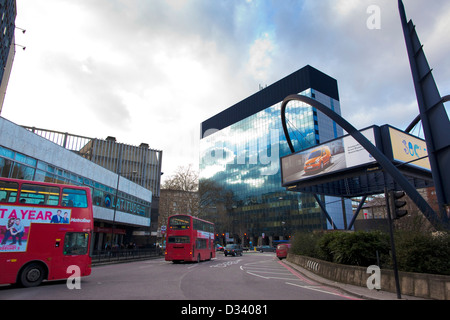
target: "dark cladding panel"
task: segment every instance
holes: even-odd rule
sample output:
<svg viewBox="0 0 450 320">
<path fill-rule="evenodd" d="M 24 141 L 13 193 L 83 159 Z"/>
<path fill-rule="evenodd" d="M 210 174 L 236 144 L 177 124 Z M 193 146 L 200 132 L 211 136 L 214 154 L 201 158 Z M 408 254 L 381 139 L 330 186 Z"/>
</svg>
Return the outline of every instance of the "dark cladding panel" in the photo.
<svg viewBox="0 0 450 320">
<path fill-rule="evenodd" d="M 247 98 L 218 114 L 205 121 L 201 125 L 201 138 L 205 138 L 205 131 L 213 129 L 220 130 L 244 119 L 273 105 L 282 101 L 289 95 L 293 94 L 297 94 L 307 89 L 312 88 L 334 99 L 339 101 L 337 81 L 324 73 L 308 65 L 275 83 Z"/>
</svg>

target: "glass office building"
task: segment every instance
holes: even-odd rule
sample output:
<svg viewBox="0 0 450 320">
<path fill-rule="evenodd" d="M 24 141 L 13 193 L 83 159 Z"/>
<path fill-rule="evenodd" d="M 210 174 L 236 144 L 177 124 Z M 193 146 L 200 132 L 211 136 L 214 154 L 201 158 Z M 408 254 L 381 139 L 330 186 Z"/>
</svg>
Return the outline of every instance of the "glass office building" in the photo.
<svg viewBox="0 0 450 320">
<path fill-rule="evenodd" d="M 202 123 L 201 128 L 200 155 L 200 179 L 209 179 L 229 193 L 226 206 L 227 223 L 221 223 L 216 221 L 218 232 L 228 233 L 233 238 L 247 245 L 251 240 L 253 245 L 268 244 L 273 240 L 287 239 L 297 231 L 306 230 L 328 229 L 332 227 L 327 221 L 313 195 L 290 192 L 281 187 L 280 157 L 291 154 L 281 124 L 281 103 L 289 94 L 299 94 L 306 95 L 319 101 L 340 114 L 339 98 L 336 80 L 309 66 L 296 72 Z M 291 102 L 286 110 L 286 115 L 291 139 L 297 152 L 342 135 L 344 131 L 328 118 L 311 106 L 298 102 Z M 326 203 L 327 210 L 337 227 L 343 228 L 348 214 L 351 218 L 351 202 L 346 203 L 336 198 L 326 197 L 322 200 Z M 209 217 L 213 222 L 217 216 L 216 210 L 209 210 Z"/>
<path fill-rule="evenodd" d="M 0 72 L 0 113 L 1 113 L 3 104 L 5 97 L 15 55 L 15 23 L 17 12 L 16 0 L 0 0 Z"/>
</svg>

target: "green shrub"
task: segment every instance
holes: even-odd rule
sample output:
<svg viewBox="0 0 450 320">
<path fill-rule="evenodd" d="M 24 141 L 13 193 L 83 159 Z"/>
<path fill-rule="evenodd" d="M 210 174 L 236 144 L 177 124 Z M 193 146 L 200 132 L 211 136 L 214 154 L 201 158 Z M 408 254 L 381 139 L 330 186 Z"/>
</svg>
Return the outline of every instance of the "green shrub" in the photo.
<svg viewBox="0 0 450 320">
<path fill-rule="evenodd" d="M 335 232 L 321 232 L 299 233 L 295 235 L 291 249 L 292 253 L 337 263 L 361 266 L 377 265 L 377 251 L 379 256 L 381 267 L 392 268 L 390 239 L 389 235 L 378 231 L 368 232 L 359 231 L 355 232 L 333 231 Z M 396 231 L 395 240 L 398 267 L 400 271 L 450 275 L 450 234 L 444 234 L 437 236 L 408 231 Z"/>
<path fill-rule="evenodd" d="M 376 251 L 384 260 L 389 252 L 389 238 L 381 232 L 327 232 L 325 233 L 300 233 L 295 235 L 292 248 L 292 252 L 296 254 L 308 256 L 337 263 L 364 266 L 372 265 L 377 263 Z"/>
<path fill-rule="evenodd" d="M 396 232 L 395 239 L 398 266 L 399 270 L 410 272 L 437 274 L 450 275 L 450 234 L 445 234 L 438 236 L 426 235 L 415 232 Z"/>
<path fill-rule="evenodd" d="M 317 257 L 316 246 L 317 248 L 317 243 L 321 236 L 321 233 L 309 232 L 301 232 L 296 234 L 295 234 L 294 238 L 292 242 L 291 252 L 295 254 L 300 255 L 312 257 Z"/>
<path fill-rule="evenodd" d="M 361 266 L 367 266 L 377 264 L 377 251 L 380 258 L 384 261 L 389 252 L 389 238 L 384 234 L 380 232 L 335 232 L 326 234 L 318 243 L 319 249 L 318 251 L 321 258 L 331 262 L 345 264 Z"/>
</svg>

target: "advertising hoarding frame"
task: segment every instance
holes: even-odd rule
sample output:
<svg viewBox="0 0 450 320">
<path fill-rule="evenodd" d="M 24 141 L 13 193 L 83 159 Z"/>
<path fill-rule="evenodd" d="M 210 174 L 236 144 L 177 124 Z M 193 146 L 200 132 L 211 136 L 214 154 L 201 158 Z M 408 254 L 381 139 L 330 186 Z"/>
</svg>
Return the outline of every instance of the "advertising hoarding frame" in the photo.
<svg viewBox="0 0 450 320">
<path fill-rule="evenodd" d="M 338 180 L 339 175 L 371 167 L 376 164 L 376 160 L 350 135 L 346 135 L 335 139 L 331 140 L 315 146 L 280 158 L 280 163 L 282 182 L 282 187 L 288 187 L 294 184 L 302 183 L 308 185 L 310 181 L 323 181 Z M 377 126 L 370 126 L 360 131 L 376 146 L 381 146 L 380 128 Z M 327 149 L 331 154 L 329 160 L 327 155 L 314 157 L 319 151 L 320 150 Z M 289 161 L 291 165 L 288 172 L 287 168 Z M 291 163 L 296 162 L 296 165 Z"/>
<path fill-rule="evenodd" d="M 375 161 L 363 163 L 349 167 L 327 172 L 320 172 L 302 179 L 286 181 L 286 169 L 283 160 L 319 148 L 323 145 L 329 145 L 345 138 L 349 138 L 349 134 L 344 136 L 281 158 L 280 163 L 282 182 L 282 186 L 291 191 L 329 195 L 349 198 L 383 193 L 385 185 L 392 190 L 403 190 L 389 174 L 385 174 L 381 166 Z M 390 131 L 395 130 L 407 136 L 416 141 L 424 142 L 423 140 L 390 125 L 384 125 L 380 127 L 375 125 L 359 130 L 362 132 L 372 129 L 374 134 L 375 145 L 398 169 L 416 189 L 421 188 L 425 188 L 434 186 L 431 174 L 431 171 L 416 165 L 412 162 L 401 161 L 394 156 L 393 148 L 391 140 Z"/>
<path fill-rule="evenodd" d="M 405 192 L 434 226 L 440 228 L 445 224 L 445 228 L 449 228 L 446 224 L 446 216 L 442 220 L 418 192 L 415 187 L 385 155 L 385 154 L 376 147 L 357 129 L 341 116 L 318 101 L 309 97 L 298 95 L 291 95 L 285 98 L 281 106 L 281 118 L 284 133 L 290 149 L 293 154 L 295 151 L 287 129 L 286 114 L 285 114 L 288 103 L 292 101 L 300 101 L 309 104 L 321 112 L 339 125 L 346 131 L 368 151 L 377 161 L 386 175 L 391 177 Z M 292 191 L 301 192 L 297 186 L 287 188 Z"/>
<path fill-rule="evenodd" d="M 381 130 L 383 139 L 384 153 L 392 162 L 402 165 L 407 165 L 431 173 L 431 167 L 428 158 L 428 151 L 426 141 L 399 129 L 389 125 L 382 125 Z"/>
</svg>

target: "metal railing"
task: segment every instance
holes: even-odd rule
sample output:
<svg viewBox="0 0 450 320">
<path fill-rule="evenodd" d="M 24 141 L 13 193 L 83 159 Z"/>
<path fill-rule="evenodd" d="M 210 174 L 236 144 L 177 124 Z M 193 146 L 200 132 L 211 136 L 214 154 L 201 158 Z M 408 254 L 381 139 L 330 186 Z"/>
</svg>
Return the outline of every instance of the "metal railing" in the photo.
<svg viewBox="0 0 450 320">
<path fill-rule="evenodd" d="M 122 249 L 117 249 L 105 250 L 99 251 L 95 250 L 91 255 L 92 259 L 92 265 L 96 265 L 100 264 L 120 262 L 130 260 L 137 260 L 151 258 L 156 258 L 162 256 L 163 253 L 161 249 L 154 248 L 148 249 Z"/>
<path fill-rule="evenodd" d="M 153 192 L 154 196 L 159 197 L 161 177 L 161 172 L 162 151 L 150 148 L 147 143 L 141 143 L 139 147 L 133 145 L 118 143 L 114 137 L 108 137 L 106 140 L 71 134 L 70 133 L 25 126 L 21 126 L 29 131 L 81 156 L 113 172 L 118 173 L 125 178 Z"/>
</svg>

